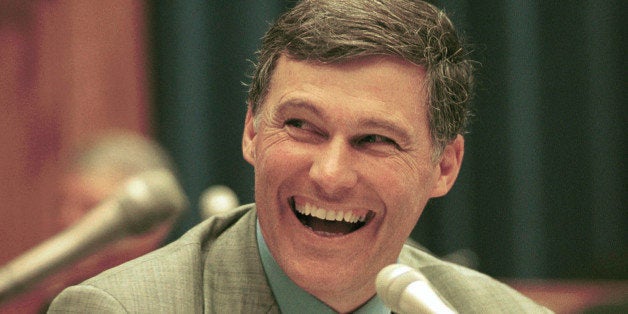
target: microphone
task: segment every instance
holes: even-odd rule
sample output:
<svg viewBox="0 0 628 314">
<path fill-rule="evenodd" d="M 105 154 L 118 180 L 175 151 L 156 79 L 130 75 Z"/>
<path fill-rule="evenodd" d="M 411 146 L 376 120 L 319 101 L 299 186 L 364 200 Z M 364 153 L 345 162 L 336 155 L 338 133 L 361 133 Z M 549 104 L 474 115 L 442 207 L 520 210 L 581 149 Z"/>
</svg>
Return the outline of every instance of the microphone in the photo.
<svg viewBox="0 0 628 314">
<path fill-rule="evenodd" d="M 0 303 L 11 296 L 24 291 L 32 284 L 51 274 L 60 267 L 100 248 L 106 244 L 130 235 L 142 234 L 162 222 L 177 216 L 188 207 L 188 202 L 180 186 L 171 172 L 163 169 L 144 172 L 130 179 L 111 197 L 107 199 L 86 214 L 79 222 L 16 258 L 0 269 Z"/>
<path fill-rule="evenodd" d="M 406 314 L 431 313 L 456 313 L 445 304 L 435 292 L 424 275 L 408 266 L 399 264 L 392 264 L 382 269 L 378 274 L 376 280 L 376 289 L 377 293 L 384 303 L 388 306 L 395 312 Z"/>
<path fill-rule="evenodd" d="M 202 194 L 200 198 L 200 204 L 202 219 L 206 219 L 212 216 L 232 210 L 239 206 L 239 201 L 235 192 L 228 187 L 223 185 L 215 185 L 206 189 Z"/>
</svg>

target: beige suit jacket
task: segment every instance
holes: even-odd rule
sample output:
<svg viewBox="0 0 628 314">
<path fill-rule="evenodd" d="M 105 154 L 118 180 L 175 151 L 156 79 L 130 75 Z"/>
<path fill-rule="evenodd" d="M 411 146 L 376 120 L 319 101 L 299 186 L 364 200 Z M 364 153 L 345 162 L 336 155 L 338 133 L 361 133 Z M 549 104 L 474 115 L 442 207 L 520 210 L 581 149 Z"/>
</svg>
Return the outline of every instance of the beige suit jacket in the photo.
<svg viewBox="0 0 628 314">
<path fill-rule="evenodd" d="M 51 304 L 48 313 L 279 313 L 279 309 L 266 279 L 257 248 L 256 235 L 256 212 L 253 205 L 246 205 L 230 214 L 208 219 L 192 229 L 178 240 L 158 250 L 107 271 L 78 285 L 65 289 Z M 400 255 L 400 262 L 419 269 L 429 279 L 440 295 L 460 313 L 543 313 L 547 311 L 503 284 L 477 272 L 439 260 L 423 251 L 407 246 Z"/>
</svg>

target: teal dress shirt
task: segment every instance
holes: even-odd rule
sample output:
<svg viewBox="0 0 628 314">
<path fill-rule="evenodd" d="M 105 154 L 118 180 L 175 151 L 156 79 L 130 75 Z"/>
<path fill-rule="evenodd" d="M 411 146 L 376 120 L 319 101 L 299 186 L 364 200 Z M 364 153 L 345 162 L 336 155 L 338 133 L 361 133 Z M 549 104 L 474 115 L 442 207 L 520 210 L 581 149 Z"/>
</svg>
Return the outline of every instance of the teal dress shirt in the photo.
<svg viewBox="0 0 628 314">
<path fill-rule="evenodd" d="M 295 284 L 284 272 L 279 266 L 271 254 L 263 237 L 259 225 L 258 221 L 256 230 L 258 247 L 264 271 L 269 282 L 270 287 L 282 313 L 290 314 L 293 313 L 310 313 L 314 314 L 327 313 L 338 313 L 327 305 Z M 384 305 L 380 298 L 376 295 L 353 313 L 360 314 L 390 314 L 391 310 Z"/>
</svg>

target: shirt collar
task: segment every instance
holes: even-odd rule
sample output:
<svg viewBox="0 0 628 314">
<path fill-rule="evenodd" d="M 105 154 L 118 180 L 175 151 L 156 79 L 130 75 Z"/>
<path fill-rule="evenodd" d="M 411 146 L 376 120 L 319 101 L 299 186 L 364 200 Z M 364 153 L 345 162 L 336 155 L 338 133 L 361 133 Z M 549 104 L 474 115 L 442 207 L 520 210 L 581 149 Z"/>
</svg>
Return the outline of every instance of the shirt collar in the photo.
<svg viewBox="0 0 628 314">
<path fill-rule="evenodd" d="M 262 235 L 258 221 L 256 226 L 257 242 L 260 255 L 264 271 L 269 282 L 270 287 L 282 313 L 336 313 L 334 310 L 313 296 L 296 285 L 283 271 L 272 256 Z M 376 295 L 365 304 L 353 313 L 359 314 L 384 313 L 388 314 L 392 311 L 384 305 L 380 298 Z"/>
</svg>

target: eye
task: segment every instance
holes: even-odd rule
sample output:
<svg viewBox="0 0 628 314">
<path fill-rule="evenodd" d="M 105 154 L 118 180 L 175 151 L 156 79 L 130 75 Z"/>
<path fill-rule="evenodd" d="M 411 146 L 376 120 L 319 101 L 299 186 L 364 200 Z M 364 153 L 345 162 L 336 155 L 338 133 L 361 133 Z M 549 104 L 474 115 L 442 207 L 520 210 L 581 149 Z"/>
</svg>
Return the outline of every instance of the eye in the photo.
<svg viewBox="0 0 628 314">
<path fill-rule="evenodd" d="M 319 140 L 324 137 L 324 134 L 314 125 L 306 121 L 301 119 L 291 118 L 292 119 L 287 119 L 284 123 L 287 133 L 296 139 L 300 141 L 305 141 L 310 142 Z"/>
<path fill-rule="evenodd" d="M 305 123 L 303 120 L 295 119 L 289 119 L 285 121 L 284 125 L 286 126 L 293 127 L 301 129 Z"/>
<path fill-rule="evenodd" d="M 397 149 L 400 149 L 400 146 L 392 139 L 385 136 L 374 134 L 370 134 L 361 137 L 356 140 L 355 143 L 358 146 L 370 146 L 375 145 L 390 146 Z"/>
<path fill-rule="evenodd" d="M 387 137 L 379 135 L 377 135 L 371 134 L 373 135 L 368 135 L 364 136 L 358 140 L 359 141 L 357 142 L 370 144 L 375 143 L 396 144 L 395 141 Z"/>
</svg>

